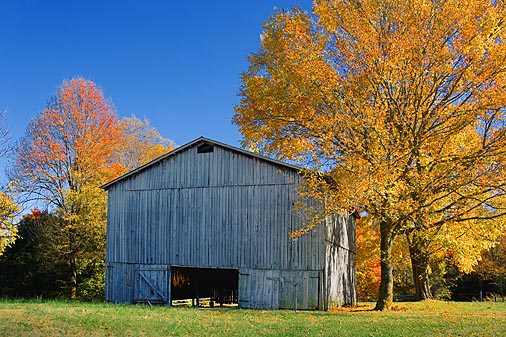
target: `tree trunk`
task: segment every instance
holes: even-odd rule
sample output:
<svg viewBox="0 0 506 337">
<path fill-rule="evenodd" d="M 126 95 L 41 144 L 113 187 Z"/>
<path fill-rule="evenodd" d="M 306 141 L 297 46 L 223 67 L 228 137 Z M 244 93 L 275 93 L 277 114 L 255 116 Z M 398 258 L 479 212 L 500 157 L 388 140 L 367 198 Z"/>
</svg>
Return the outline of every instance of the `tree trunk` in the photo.
<svg viewBox="0 0 506 337">
<path fill-rule="evenodd" d="M 70 259 L 70 269 L 71 273 L 70 280 L 70 299 L 74 301 L 77 297 L 77 261 L 74 255 L 75 254 L 73 254 Z"/>
<path fill-rule="evenodd" d="M 388 310 L 391 308 L 393 301 L 393 277 L 391 255 L 393 240 L 395 235 L 392 232 L 392 227 L 387 223 L 382 222 L 380 225 L 381 240 L 380 241 L 380 258 L 381 276 L 379 293 L 377 302 L 374 310 Z"/>
<path fill-rule="evenodd" d="M 414 300 L 419 301 L 433 298 L 430 288 L 429 277 L 429 256 L 423 252 L 422 243 L 415 239 L 409 246 L 410 257 L 412 266 L 412 272 L 415 289 L 415 293 Z"/>
<path fill-rule="evenodd" d="M 70 299 L 74 301 L 77 297 L 77 276 L 78 272 L 77 259 L 75 236 L 74 230 L 70 228 L 69 233 L 69 249 L 70 251 L 69 256 L 70 278 Z"/>
</svg>

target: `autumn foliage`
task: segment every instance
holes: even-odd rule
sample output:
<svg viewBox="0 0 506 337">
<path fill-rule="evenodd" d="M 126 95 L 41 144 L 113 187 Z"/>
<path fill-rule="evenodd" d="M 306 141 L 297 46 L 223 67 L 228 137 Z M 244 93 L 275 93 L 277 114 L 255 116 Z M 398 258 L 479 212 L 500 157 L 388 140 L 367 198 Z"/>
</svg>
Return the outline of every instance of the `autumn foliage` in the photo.
<svg viewBox="0 0 506 337">
<path fill-rule="evenodd" d="M 356 249 L 356 268 L 357 290 L 356 288 L 357 297 L 361 300 L 373 300 L 377 298 L 380 281 L 381 272 L 379 254 L 379 248 L 376 243 L 379 238 L 379 233 L 371 228 L 363 228 L 368 225 L 363 221 L 357 224 L 356 233 L 356 238 L 357 242 Z"/>
<path fill-rule="evenodd" d="M 19 208 L 11 196 L 4 192 L 0 190 L 0 255 L 2 255 L 5 249 L 13 244 L 16 239 L 18 238 L 17 229 L 13 222 L 16 214 L 20 210 Z"/>
<path fill-rule="evenodd" d="M 121 141 L 116 152 L 119 164 L 126 170 L 132 170 L 143 165 L 156 158 L 172 150 L 174 146 L 173 142 L 169 139 L 162 137 L 158 131 L 150 125 L 150 121 L 145 118 L 142 120 L 134 116 L 121 119 L 119 123 L 119 127 L 121 132 Z"/>
<path fill-rule="evenodd" d="M 70 298 L 88 298 L 103 290 L 105 247 L 105 232 L 107 205 L 106 192 L 100 189 L 101 185 L 169 150 L 172 143 L 150 126 L 148 120 L 142 121 L 133 116 L 120 121 L 111 104 L 94 82 L 78 77 L 64 82 L 39 115 L 31 121 L 27 128 L 26 135 L 21 141 L 16 151 L 16 163 L 10 178 L 17 183 L 18 190 L 29 200 L 37 200 L 44 203 L 51 211 L 43 239 L 39 246 L 44 248 L 44 259 L 56 265 L 67 265 L 67 278 Z M 84 281 L 93 286 L 81 287 Z"/>
<path fill-rule="evenodd" d="M 242 79 L 241 99 L 233 119 L 244 136 L 243 144 L 250 148 L 306 165 L 309 185 L 314 197 L 325 201 L 329 207 L 345 211 L 359 207 L 379 229 L 381 279 L 377 309 L 389 309 L 393 299 L 393 279 L 392 248 L 399 235 L 409 235 L 415 257 L 425 261 L 433 254 L 450 250 L 461 268 L 474 268 L 482 250 L 490 247 L 503 228 L 502 222 L 497 220 L 505 214 L 505 198 L 506 101 L 505 24 L 506 9 L 503 1 L 426 1 L 422 0 L 394 1 L 355 0 L 351 1 L 315 0 L 312 15 L 297 9 L 276 12 L 265 24 L 260 49 L 249 57 L 250 66 Z"/>
<path fill-rule="evenodd" d="M 80 78 L 75 78 L 68 81 L 64 81 L 61 87 L 39 115 L 33 119 L 27 128 L 26 135 L 20 143 L 16 154 L 17 158 L 14 176 L 32 196 L 42 199 L 48 203 L 61 208 L 66 208 L 66 194 L 69 190 L 76 191 L 86 184 L 101 181 L 105 181 L 120 173 L 114 170 L 113 151 L 119 138 L 118 119 L 112 108 L 103 95 L 102 91 L 93 82 Z"/>
<path fill-rule="evenodd" d="M 6 249 L 11 246 L 19 236 L 15 222 L 16 216 L 20 209 L 13 195 L 14 187 L 15 183 L 10 183 L 0 189 L 0 257 Z M 4 109 L 0 109 L 0 158 L 4 159 L 11 154 L 13 147 L 10 142 L 10 135 L 8 127 L 4 124 L 7 111 Z"/>
<path fill-rule="evenodd" d="M 482 279 L 492 281 L 500 291 L 501 295 L 504 296 L 506 288 L 506 231 L 498 238 L 495 246 L 486 251 L 482 252 L 482 258 L 476 271 L 477 273 Z"/>
</svg>

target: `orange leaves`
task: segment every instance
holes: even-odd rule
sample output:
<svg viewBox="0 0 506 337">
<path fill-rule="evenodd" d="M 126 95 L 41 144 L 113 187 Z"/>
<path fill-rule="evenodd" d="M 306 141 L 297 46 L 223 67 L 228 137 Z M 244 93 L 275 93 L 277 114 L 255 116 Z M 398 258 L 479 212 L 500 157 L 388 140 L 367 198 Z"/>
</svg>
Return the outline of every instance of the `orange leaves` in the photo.
<svg viewBox="0 0 506 337">
<path fill-rule="evenodd" d="M 357 296 L 362 300 L 374 300 L 377 296 L 380 280 L 380 271 L 379 248 L 376 243 L 379 239 L 379 234 L 376 229 L 377 228 L 370 227 L 370 223 L 362 220 L 357 223 L 356 236 L 357 241 L 356 248 L 356 262 Z"/>
<path fill-rule="evenodd" d="M 125 119 L 120 123 L 112 107 L 96 84 L 81 77 L 65 81 L 40 114 L 28 125 L 26 137 L 21 141 L 17 151 L 16 174 L 24 184 L 25 190 L 34 192 L 36 196 L 42 198 L 58 207 L 65 207 L 66 195 L 69 190 L 77 192 L 84 186 L 90 184 L 97 186 L 122 174 L 127 169 L 132 169 L 153 159 L 172 149 L 172 142 L 160 136 L 158 132 L 150 126 L 148 120 L 140 121 L 134 117 Z"/>
<path fill-rule="evenodd" d="M 37 208 L 33 208 L 35 209 L 32 209 L 31 213 L 23 215 L 23 219 L 37 219 L 41 217 L 42 216 L 42 212 Z"/>
<path fill-rule="evenodd" d="M 99 185 L 109 178 L 108 171 L 114 160 L 114 151 L 119 140 L 118 118 L 96 84 L 81 78 L 74 78 L 69 81 L 65 81 L 40 114 L 27 126 L 27 134 L 20 144 L 17 151 L 16 175 L 24 182 L 26 188 L 36 190 L 38 195 L 59 207 L 64 207 L 66 189 L 77 189 L 84 184 L 91 183 Z"/>
</svg>

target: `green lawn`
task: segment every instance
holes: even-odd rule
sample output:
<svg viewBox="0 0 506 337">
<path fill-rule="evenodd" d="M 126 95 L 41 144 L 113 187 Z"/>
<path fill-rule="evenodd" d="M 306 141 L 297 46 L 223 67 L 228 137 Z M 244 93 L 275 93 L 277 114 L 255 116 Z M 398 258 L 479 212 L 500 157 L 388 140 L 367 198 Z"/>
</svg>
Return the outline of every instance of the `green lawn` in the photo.
<svg viewBox="0 0 506 337">
<path fill-rule="evenodd" d="M 410 336 L 506 336 L 506 303 L 483 302 L 464 303 L 432 301 L 417 303 L 397 303 L 391 312 L 371 312 L 372 304 L 361 304 L 356 308 L 333 312 L 258 311 L 254 310 L 176 308 L 47 301 L 0 301 L 0 336 L 239 336 L 243 337 L 252 336 Z"/>
</svg>

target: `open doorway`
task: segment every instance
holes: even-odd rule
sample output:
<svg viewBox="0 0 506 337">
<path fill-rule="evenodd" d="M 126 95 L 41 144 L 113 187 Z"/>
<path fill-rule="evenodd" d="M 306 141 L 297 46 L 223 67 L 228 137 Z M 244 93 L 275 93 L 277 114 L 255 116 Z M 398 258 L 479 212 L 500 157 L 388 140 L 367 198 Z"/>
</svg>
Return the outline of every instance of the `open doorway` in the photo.
<svg viewBox="0 0 506 337">
<path fill-rule="evenodd" d="M 179 305 L 188 305 L 205 307 L 224 306 L 236 306 L 238 302 L 238 284 L 239 274 L 238 270 L 233 269 L 213 268 L 199 268 L 191 267 L 171 266 L 171 304 L 176 306 Z"/>
</svg>

